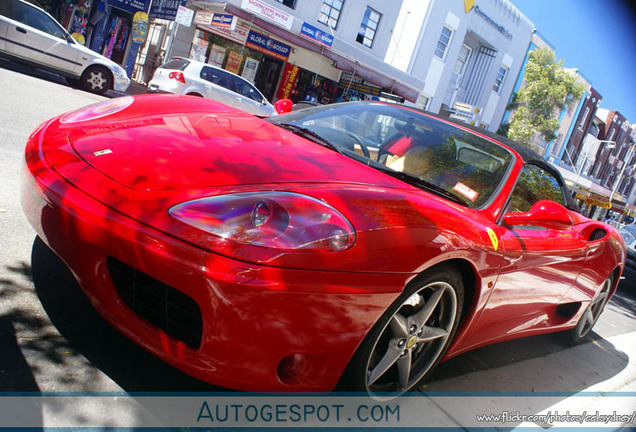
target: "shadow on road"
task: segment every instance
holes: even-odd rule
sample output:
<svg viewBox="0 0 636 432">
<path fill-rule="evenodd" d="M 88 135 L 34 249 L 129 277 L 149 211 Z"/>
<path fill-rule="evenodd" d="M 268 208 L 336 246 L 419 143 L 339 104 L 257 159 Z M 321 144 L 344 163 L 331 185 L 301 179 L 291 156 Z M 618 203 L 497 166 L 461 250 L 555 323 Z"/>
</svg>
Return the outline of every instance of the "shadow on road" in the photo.
<svg viewBox="0 0 636 432">
<path fill-rule="evenodd" d="M 87 299 L 71 273 L 62 261 L 37 237 L 32 248 L 33 280 L 37 294 L 52 323 L 75 350 L 85 357 L 97 368 L 106 374 L 127 392 L 207 392 L 224 390 L 193 378 L 175 369 L 158 359 L 129 340 L 114 329 L 100 316 Z"/>
</svg>

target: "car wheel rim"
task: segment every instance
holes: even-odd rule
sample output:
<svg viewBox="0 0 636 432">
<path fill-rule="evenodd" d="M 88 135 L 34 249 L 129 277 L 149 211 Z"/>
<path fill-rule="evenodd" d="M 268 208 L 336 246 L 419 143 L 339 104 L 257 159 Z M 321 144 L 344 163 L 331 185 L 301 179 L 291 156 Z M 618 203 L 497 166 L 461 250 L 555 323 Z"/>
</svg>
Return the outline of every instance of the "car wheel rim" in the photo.
<svg viewBox="0 0 636 432">
<path fill-rule="evenodd" d="M 429 284 L 421 288 L 405 300 L 388 322 L 378 337 L 367 362 L 366 375 L 366 389 L 371 394 L 380 393 L 399 394 L 409 390 L 432 368 L 441 355 L 452 332 L 457 312 L 457 296 L 454 289 L 449 283 L 440 281 Z"/>
<path fill-rule="evenodd" d="M 106 80 L 102 72 L 91 72 L 88 77 L 87 82 L 93 90 L 99 90 L 103 89 L 106 82 Z"/>
<path fill-rule="evenodd" d="M 595 324 L 603 310 L 609 296 L 610 280 L 607 279 L 593 298 L 587 308 L 580 320 L 580 323 L 578 327 L 578 337 L 581 338 L 585 337 L 591 330 Z"/>
</svg>

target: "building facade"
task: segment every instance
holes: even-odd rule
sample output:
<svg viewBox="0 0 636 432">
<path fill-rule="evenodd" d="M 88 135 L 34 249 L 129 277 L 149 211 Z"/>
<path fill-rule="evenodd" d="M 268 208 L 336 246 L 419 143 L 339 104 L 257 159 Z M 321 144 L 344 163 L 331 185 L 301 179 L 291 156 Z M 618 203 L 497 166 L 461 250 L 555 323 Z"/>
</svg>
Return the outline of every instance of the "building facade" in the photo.
<svg viewBox="0 0 636 432">
<path fill-rule="evenodd" d="M 562 165 L 567 165 L 576 167 L 578 171 L 584 162 L 583 158 L 589 154 L 589 148 L 583 149 L 585 136 L 590 130 L 595 140 L 598 139 L 599 132 L 598 128 L 594 129 L 594 120 L 597 110 L 600 106 L 602 99 L 601 94 L 593 87 L 589 86 L 577 108 L 577 114 L 572 122 L 569 135 L 565 139 L 566 144 L 560 158 Z"/>
<path fill-rule="evenodd" d="M 210 2 L 192 1 L 185 4 L 195 13 L 190 25 L 179 24 L 174 31 L 167 51 L 169 56 L 183 56 L 215 64 L 245 77 L 253 82 L 270 101 L 282 98 L 291 98 L 294 102 L 303 101 L 326 103 L 344 100 L 372 98 L 416 102 L 424 82 L 383 62 L 394 29 L 401 1 L 388 3 L 378 0 L 353 1 L 349 0 L 278 1 L 272 0 L 229 0 L 225 2 Z"/>
<path fill-rule="evenodd" d="M 526 54 L 534 26 L 509 0 L 446 1 L 442 0 L 430 0 L 407 70 L 408 73 L 424 81 L 421 99 L 422 103 L 430 111 L 452 116 L 470 112 L 472 116 L 471 122 L 495 132 L 498 129 L 517 77 Z M 386 60 L 391 61 L 391 52 Z M 401 13 L 406 14 L 408 10 L 403 9 Z"/>
</svg>

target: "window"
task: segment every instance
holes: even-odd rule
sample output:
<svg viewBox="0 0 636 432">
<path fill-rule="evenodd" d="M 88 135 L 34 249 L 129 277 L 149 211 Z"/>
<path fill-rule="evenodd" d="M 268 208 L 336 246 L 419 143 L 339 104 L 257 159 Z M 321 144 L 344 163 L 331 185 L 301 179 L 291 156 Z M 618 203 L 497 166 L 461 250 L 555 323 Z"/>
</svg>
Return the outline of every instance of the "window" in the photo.
<svg viewBox="0 0 636 432">
<path fill-rule="evenodd" d="M 11 17 L 13 19 L 43 32 L 61 39 L 66 39 L 66 33 L 61 26 L 45 13 L 29 5 L 15 1 L 13 3 L 13 13 Z"/>
<path fill-rule="evenodd" d="M 278 2 L 292 9 L 295 9 L 295 6 L 296 0 L 278 0 Z"/>
<path fill-rule="evenodd" d="M 583 130 L 584 127 L 588 117 L 590 111 L 590 107 L 586 107 L 582 118 L 580 124 L 579 122 L 578 128 L 579 130 Z"/>
<path fill-rule="evenodd" d="M 564 193 L 557 178 L 542 168 L 535 165 L 526 165 L 520 175 L 516 186 L 512 196 L 508 211 L 511 212 L 528 212 L 534 203 L 543 200 L 551 200 L 565 206 Z"/>
<path fill-rule="evenodd" d="M 502 65 L 499 69 L 493 87 L 493 91 L 494 91 L 499 94 L 508 71 L 508 68 Z"/>
<path fill-rule="evenodd" d="M 233 91 L 232 86 L 233 79 L 232 81 L 233 76 L 222 70 L 206 66 L 201 70 L 200 77 L 203 79 L 225 88 L 229 89 Z"/>
<path fill-rule="evenodd" d="M 467 63 L 470 57 L 472 50 L 467 44 L 463 44 L 458 57 L 455 65 L 454 72 L 457 76 L 462 76 L 465 69 Z"/>
<path fill-rule="evenodd" d="M 453 30 L 446 26 L 444 26 L 441 33 L 440 37 L 435 50 L 435 56 L 445 60 L 446 51 L 451 40 L 453 32 Z"/>
<path fill-rule="evenodd" d="M 233 76 L 234 85 L 237 93 L 241 94 L 241 95 L 260 103 L 263 102 L 263 97 L 257 89 L 253 87 L 250 83 L 240 78 Z"/>
<path fill-rule="evenodd" d="M 318 21 L 323 24 L 335 29 L 337 26 L 343 5 L 343 0 L 324 0 L 321 8 L 320 15 Z"/>
<path fill-rule="evenodd" d="M 371 8 L 367 7 L 361 23 L 359 31 L 357 36 L 356 41 L 370 48 L 372 46 L 373 42 L 378 26 L 381 15 L 377 12 Z"/>
</svg>

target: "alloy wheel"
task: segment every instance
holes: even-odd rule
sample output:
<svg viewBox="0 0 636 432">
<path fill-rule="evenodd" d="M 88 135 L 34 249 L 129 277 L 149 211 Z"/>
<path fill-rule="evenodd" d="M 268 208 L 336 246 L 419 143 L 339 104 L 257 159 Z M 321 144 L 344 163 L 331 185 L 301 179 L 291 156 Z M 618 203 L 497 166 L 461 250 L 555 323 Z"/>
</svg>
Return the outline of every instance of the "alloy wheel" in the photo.
<svg viewBox="0 0 636 432">
<path fill-rule="evenodd" d="M 374 345 L 367 363 L 366 374 L 366 389 L 371 394 L 380 392 L 398 394 L 405 392 L 418 383 L 440 358 L 453 332 L 458 311 L 458 301 L 456 292 L 452 285 L 444 281 L 436 281 L 423 286 L 407 298 L 399 307 L 384 327 Z"/>
<path fill-rule="evenodd" d="M 584 338 L 592 329 L 602 312 L 609 297 L 611 281 L 612 280 L 608 279 L 604 281 L 599 290 L 593 298 L 582 316 L 576 329 L 578 338 Z"/>
</svg>

